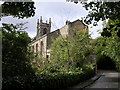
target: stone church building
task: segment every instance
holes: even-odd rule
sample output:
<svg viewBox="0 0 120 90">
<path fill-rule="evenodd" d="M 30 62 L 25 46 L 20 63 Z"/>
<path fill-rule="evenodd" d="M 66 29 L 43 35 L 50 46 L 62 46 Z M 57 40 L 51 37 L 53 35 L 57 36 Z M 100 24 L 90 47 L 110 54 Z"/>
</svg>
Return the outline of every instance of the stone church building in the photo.
<svg viewBox="0 0 120 90">
<path fill-rule="evenodd" d="M 51 32 L 51 18 L 49 19 L 49 23 L 46 22 L 45 24 L 42 20 L 42 15 L 40 19 L 40 21 L 38 18 L 37 27 L 37 33 L 35 39 L 36 40 L 34 40 L 30 43 L 29 44 L 29 45 L 34 53 L 35 52 L 36 52 L 43 56 L 43 57 L 48 58 L 50 57 L 50 46 L 52 42 L 52 38 L 56 38 L 61 35 L 63 36 L 68 35 L 72 33 L 73 33 L 73 29 L 77 28 L 77 30 L 88 30 L 88 26 L 86 25 L 80 20 L 79 19 L 72 22 L 68 21 L 66 21 L 66 25 L 65 25 L 59 29 L 55 30 L 56 31 Z"/>
</svg>

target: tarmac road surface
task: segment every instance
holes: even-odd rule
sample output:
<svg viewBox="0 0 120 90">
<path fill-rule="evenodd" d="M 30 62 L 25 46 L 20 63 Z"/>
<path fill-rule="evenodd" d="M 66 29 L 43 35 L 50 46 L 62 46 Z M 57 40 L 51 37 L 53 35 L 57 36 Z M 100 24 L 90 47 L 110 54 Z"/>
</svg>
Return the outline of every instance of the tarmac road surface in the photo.
<svg viewBox="0 0 120 90">
<path fill-rule="evenodd" d="M 120 72 L 118 72 L 110 70 L 100 70 L 99 73 L 103 75 L 102 76 L 92 84 L 86 87 L 85 90 L 90 89 L 98 88 L 99 90 L 100 88 L 107 89 L 113 89 L 114 90 L 115 89 L 120 90 Z"/>
</svg>

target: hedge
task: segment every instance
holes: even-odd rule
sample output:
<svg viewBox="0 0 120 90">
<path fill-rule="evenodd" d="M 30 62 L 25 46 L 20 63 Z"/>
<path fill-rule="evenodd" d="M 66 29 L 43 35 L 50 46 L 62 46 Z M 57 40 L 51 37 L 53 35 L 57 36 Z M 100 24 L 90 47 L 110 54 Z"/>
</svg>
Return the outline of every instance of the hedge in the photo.
<svg viewBox="0 0 120 90">
<path fill-rule="evenodd" d="M 51 88 L 55 89 L 59 89 L 64 88 L 75 85 L 76 84 L 80 82 L 82 82 L 92 77 L 93 75 L 94 77 L 95 72 L 94 74 L 94 70 L 87 70 L 87 72 L 84 72 L 80 73 L 82 72 L 66 73 L 59 73 L 43 74 L 37 75 L 30 77 L 15 77 L 8 79 L 3 79 L 2 85 L 3 87 L 1 88 L 6 89 L 27 89 L 31 90 L 40 88 L 39 89 L 41 90 L 48 89 L 46 88 L 53 89 Z"/>
</svg>

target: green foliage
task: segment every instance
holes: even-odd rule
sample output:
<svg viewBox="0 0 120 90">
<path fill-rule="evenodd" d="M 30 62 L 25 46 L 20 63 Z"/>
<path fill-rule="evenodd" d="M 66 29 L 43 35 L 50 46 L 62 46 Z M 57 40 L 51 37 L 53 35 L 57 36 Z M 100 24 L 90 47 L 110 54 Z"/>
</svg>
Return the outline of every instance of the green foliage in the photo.
<svg viewBox="0 0 120 90">
<path fill-rule="evenodd" d="M 94 76 L 95 73 L 93 65 L 90 63 L 90 59 L 92 60 L 91 54 L 93 54 L 92 52 L 94 49 L 95 48 L 91 46 L 93 45 L 92 43 L 90 38 L 89 40 L 89 36 L 87 32 L 88 31 L 82 30 L 81 31 L 77 31 L 75 37 L 73 34 L 69 36 L 61 36 L 53 40 L 53 44 L 51 46 L 51 58 L 49 59 L 42 58 L 42 56 L 38 55 L 39 51 L 38 53 L 33 53 L 36 55 L 33 55 L 33 59 L 31 59 L 33 68 L 35 68 L 37 69 L 35 77 L 30 77 L 33 79 L 30 81 L 32 84 L 32 85 L 28 82 L 26 86 L 31 86 L 29 87 L 33 89 L 39 87 L 40 89 L 49 88 L 58 88 L 56 89 L 68 87 L 78 83 L 78 82 L 82 82 L 88 79 L 93 76 Z M 27 82 L 27 81 L 28 80 L 24 81 Z M 24 85 L 26 84 L 22 84 Z M 25 86 L 21 86 L 23 87 Z M 8 82 L 9 84 L 9 81 Z M 6 86 L 6 83 L 5 84 Z"/>
<path fill-rule="evenodd" d="M 16 25 L 8 24 L 3 24 L 2 31 L 2 45 L 3 43 L 2 50 L 3 51 L 2 54 L 3 58 L 2 59 L 2 64 L 3 78 L 7 78 L 15 76 L 21 76 L 30 75 L 34 73 L 32 67 L 31 69 L 31 65 L 29 64 L 28 51 L 27 49 L 28 45 L 29 41 L 30 43 L 30 38 L 27 33 L 23 30 L 22 29 L 21 25 L 23 24 L 18 25 L 14 26 Z"/>
<path fill-rule="evenodd" d="M 4 2 L 2 5 L 2 16 L 10 16 L 11 15 L 15 17 L 22 18 L 26 17 L 26 18 L 34 16 L 35 12 L 34 1 L 33 3 L 32 0 L 31 0 L 32 1 L 30 2 Z"/>
<path fill-rule="evenodd" d="M 100 52 L 102 55 L 105 55 L 111 58 L 116 64 L 116 69 L 120 70 L 120 56 L 119 58 L 120 54 L 120 46 L 119 48 L 120 44 L 120 39 L 117 35 L 117 31 L 114 31 L 114 30 L 110 33 L 112 34 L 111 37 L 101 37 L 97 39 L 98 43 L 98 48 L 96 49 L 99 56 Z"/>
<path fill-rule="evenodd" d="M 45 68 L 45 66 L 46 68 L 48 64 L 49 66 L 48 61 L 48 60 L 41 56 L 40 53 L 41 52 L 34 53 L 36 52 L 30 52 L 29 58 L 30 56 L 30 62 L 32 66 L 32 67 L 36 72 L 37 75 L 39 72 L 43 72 Z"/>
<path fill-rule="evenodd" d="M 115 35 L 118 33 L 114 31 L 113 33 L 112 31 L 112 35 L 114 36 L 107 38 L 106 44 L 107 42 L 107 45 L 104 51 L 105 52 L 101 52 L 104 54 L 110 57 L 112 58 L 110 59 L 113 59 L 116 63 L 116 68 L 120 70 L 120 46 L 119 48 L 120 44 L 120 38 L 116 36 L 118 35 Z"/>
<path fill-rule="evenodd" d="M 74 35 L 70 35 L 65 37 L 61 37 L 61 36 L 55 40 L 54 40 L 52 45 L 51 46 L 51 59 L 50 61 L 54 64 L 59 66 L 57 67 L 64 68 L 62 67 L 66 68 L 69 68 L 69 66 L 78 67 L 82 67 L 86 64 L 90 63 L 91 59 L 92 60 L 91 56 L 94 52 L 94 45 L 93 47 L 90 38 L 89 40 L 89 36 L 87 32 L 88 31 L 82 30 L 81 31 L 77 31 L 75 37 Z"/>
<path fill-rule="evenodd" d="M 3 89 L 12 89 L 10 88 L 14 89 L 12 88 L 17 89 L 31 89 L 29 90 L 37 89 L 39 88 L 40 90 L 49 89 L 60 89 L 72 86 L 80 82 L 82 82 L 88 79 L 89 78 L 91 78 L 94 74 L 94 73 L 93 69 L 89 68 L 86 68 L 88 69 L 86 70 L 90 72 L 82 72 L 83 71 L 76 72 L 72 72 L 56 73 L 42 74 L 34 76 L 28 77 L 22 78 L 24 77 L 15 77 L 8 80 L 5 79 L 3 83 Z"/>
<path fill-rule="evenodd" d="M 120 17 L 120 2 L 91 2 L 89 3 L 83 3 L 83 4 L 86 9 L 86 10 L 90 10 L 91 8 L 91 10 L 85 19 L 85 21 L 87 24 L 91 24 L 92 22 L 93 21 L 94 21 L 93 25 L 97 25 L 97 22 L 100 20 L 104 20 L 109 19 L 108 23 L 105 26 L 102 33 L 101 34 L 103 37 L 98 38 L 98 43 L 97 41 L 98 47 L 96 50 L 98 51 L 97 53 L 101 52 L 103 56 L 104 55 L 105 55 L 111 58 L 112 59 L 116 62 L 116 67 L 119 71 L 120 69 L 120 52 L 119 48 L 120 44 Z"/>
<path fill-rule="evenodd" d="M 40 52 L 36 53 L 29 52 L 30 55 L 28 55 L 27 45 L 28 45 L 30 38 L 28 37 L 26 32 L 21 30 L 22 28 L 20 30 L 13 25 L 5 25 L 7 24 L 3 25 L 3 46 L 4 44 L 3 51 L 4 49 L 3 56 L 4 56 L 3 61 L 3 75 L 7 76 L 3 79 L 3 89 L 12 89 L 10 88 L 19 89 L 34 89 L 38 88 L 40 89 L 53 88 L 57 89 L 64 88 L 77 84 L 78 82 L 82 82 L 94 76 L 94 70 L 93 66 L 89 63 L 87 62 L 91 62 L 89 60 L 91 54 L 91 50 L 93 50 L 92 43 L 89 41 L 91 41 L 88 37 L 88 35 L 86 31 L 82 31 L 75 33 L 78 35 L 74 36 L 68 36 L 63 38 L 60 37 L 55 40 L 52 46 L 52 55 L 50 60 L 43 58 L 39 55 L 39 53 Z M 29 70 L 33 70 L 34 69 L 36 70 L 35 74 L 31 75 L 30 76 Z M 27 66 L 29 65 L 29 67 L 32 63 L 32 68 L 28 68 Z M 76 63 L 80 63 L 79 65 Z M 17 57 L 13 56 L 16 55 Z M 9 72 L 12 71 L 12 73 Z M 7 77 L 9 76 L 10 78 Z"/>
<path fill-rule="evenodd" d="M 120 20 L 120 9 L 119 11 L 120 7 L 120 2 L 96 2 L 84 3 L 83 1 L 83 8 L 84 6 L 86 10 L 90 10 L 91 8 L 91 10 L 87 16 L 86 17 L 85 21 L 87 24 L 91 24 L 92 22 L 93 21 L 94 21 L 94 25 L 96 25 L 99 20 L 103 20 L 102 21 L 107 19 L 116 20 L 116 19 Z"/>
<path fill-rule="evenodd" d="M 109 19 L 106 25 L 103 29 L 103 32 L 101 34 L 102 36 L 107 37 L 111 37 L 112 35 L 112 31 L 117 31 L 117 34 L 116 34 L 119 38 L 120 36 L 120 20 L 119 19 L 113 20 L 111 20 Z"/>
<path fill-rule="evenodd" d="M 102 36 L 97 38 L 96 41 L 96 48 L 97 46 L 96 51 L 98 58 L 97 56 L 98 61 L 100 57 L 103 62 L 105 58 L 106 59 L 107 56 L 108 58 L 108 64 L 110 60 L 111 59 L 112 59 L 114 64 L 115 61 L 116 65 L 116 69 L 118 69 L 119 71 L 120 66 L 119 68 L 120 64 L 120 57 L 119 59 L 120 53 L 120 46 L 119 48 L 120 44 L 120 35 L 119 31 L 120 33 L 119 21 L 118 19 L 114 20 L 110 20 L 110 18 L 107 24 L 106 22 L 105 25 L 103 29 Z"/>
</svg>

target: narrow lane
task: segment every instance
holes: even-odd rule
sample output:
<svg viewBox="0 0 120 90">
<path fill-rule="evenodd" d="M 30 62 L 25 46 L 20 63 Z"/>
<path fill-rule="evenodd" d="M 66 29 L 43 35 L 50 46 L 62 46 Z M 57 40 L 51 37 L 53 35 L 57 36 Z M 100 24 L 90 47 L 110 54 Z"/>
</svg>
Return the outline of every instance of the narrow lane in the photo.
<svg viewBox="0 0 120 90">
<path fill-rule="evenodd" d="M 100 75 L 101 73 L 102 75 L 99 79 L 89 86 L 85 88 L 119 88 L 119 90 L 120 90 L 120 72 L 112 71 L 107 71 L 103 70 L 105 71 L 100 71 Z"/>
</svg>

